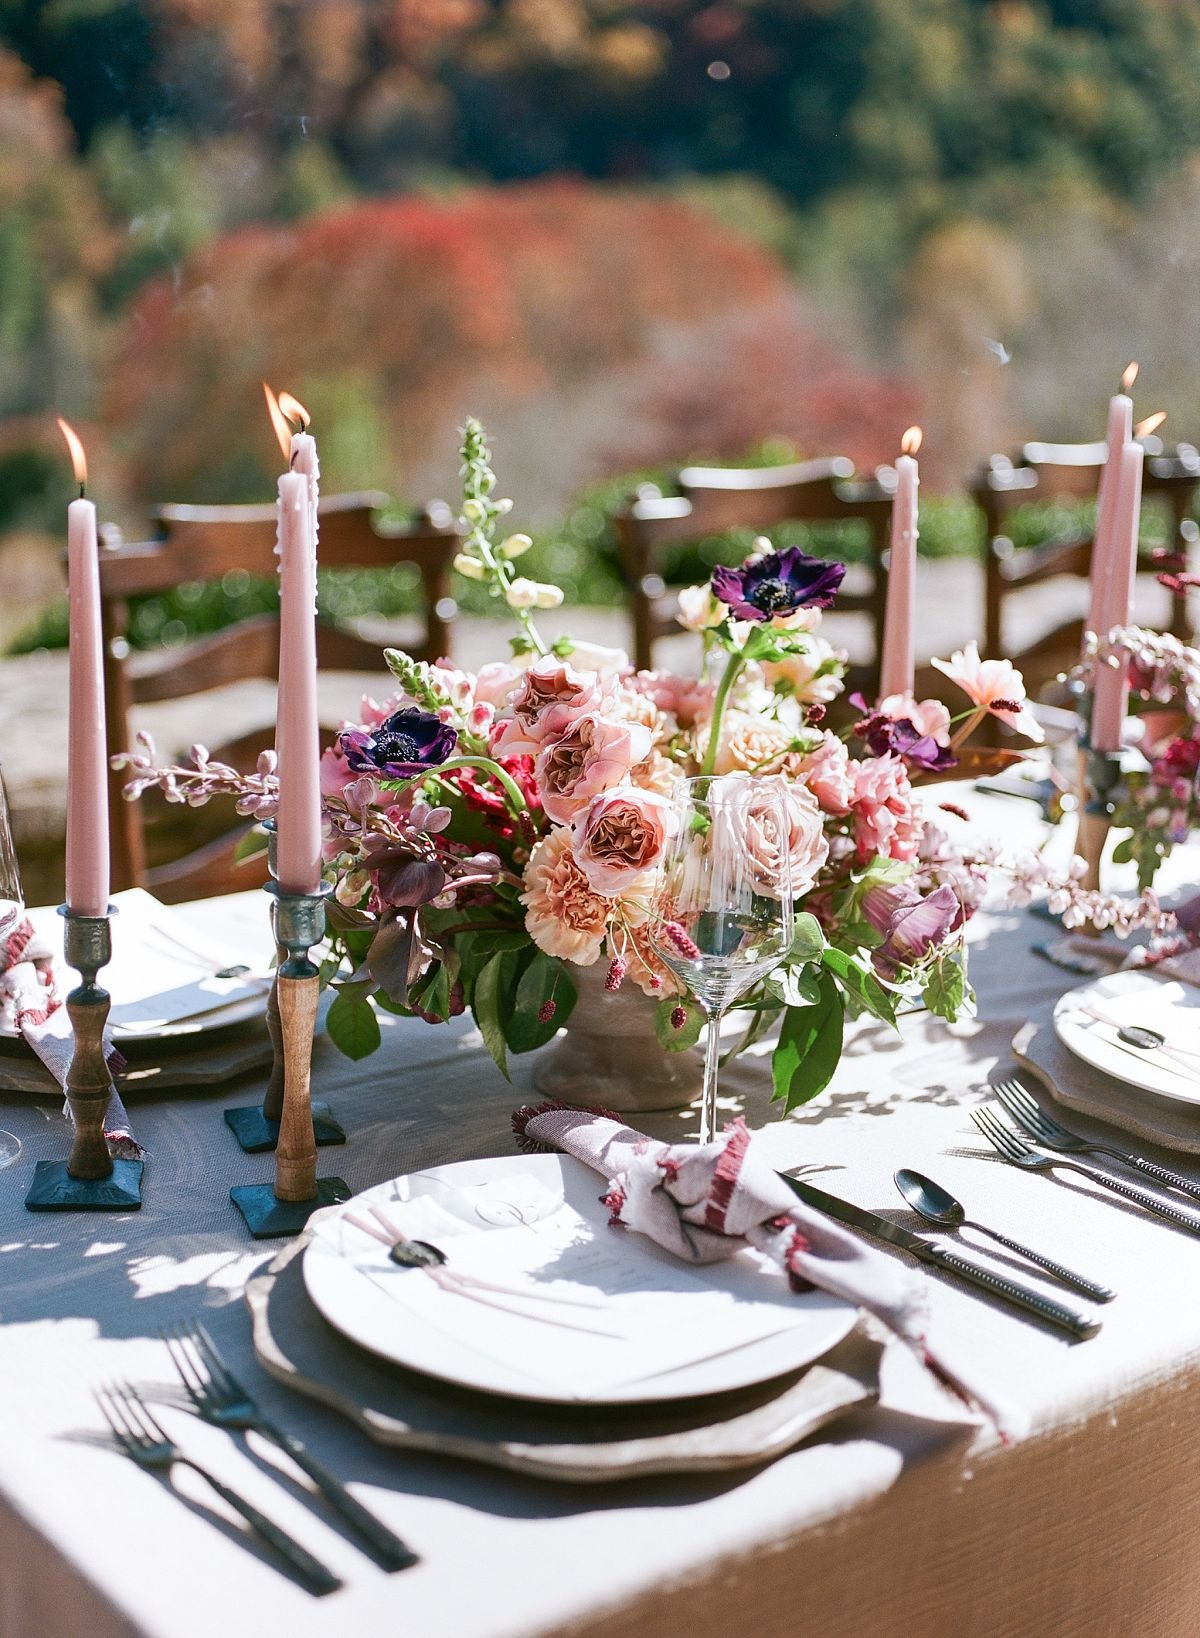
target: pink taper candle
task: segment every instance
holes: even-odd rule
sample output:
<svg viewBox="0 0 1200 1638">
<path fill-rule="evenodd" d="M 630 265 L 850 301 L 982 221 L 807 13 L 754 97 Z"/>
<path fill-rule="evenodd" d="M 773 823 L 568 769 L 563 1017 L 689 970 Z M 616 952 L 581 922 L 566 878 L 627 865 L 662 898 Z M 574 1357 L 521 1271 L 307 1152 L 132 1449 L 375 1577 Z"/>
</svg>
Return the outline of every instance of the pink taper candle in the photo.
<svg viewBox="0 0 1200 1638">
<path fill-rule="evenodd" d="M 1107 455 L 1098 486 L 1095 527 L 1090 569 L 1090 596 L 1085 630 L 1102 634 L 1108 578 L 1115 559 L 1121 556 L 1114 529 L 1119 469 L 1124 448 L 1133 436 L 1133 402 L 1129 394 L 1138 372 L 1138 365 L 1132 362 L 1123 373 L 1120 392 L 1110 400 L 1106 439 Z"/>
<path fill-rule="evenodd" d="M 907 430 L 902 439 L 902 453 L 896 461 L 896 488 L 892 509 L 884 629 L 880 668 L 879 696 L 882 700 L 895 695 L 910 696 L 914 685 L 915 594 L 919 471 L 916 457 L 921 441 L 921 429 L 914 427 Z"/>
<path fill-rule="evenodd" d="M 68 506 L 69 655 L 68 794 L 66 830 L 66 904 L 72 914 L 100 918 L 107 914 L 110 887 L 106 733 L 96 508 L 83 497 L 87 462 L 78 436 L 61 418 L 58 424 L 68 442 L 81 495 Z"/>
<path fill-rule="evenodd" d="M 316 640 L 316 571 L 318 468 L 315 440 L 305 431 L 281 442 L 290 459 L 290 469 L 279 477 L 277 550 L 280 560 L 280 643 L 276 743 L 278 762 L 277 869 L 280 888 L 289 893 L 312 893 L 320 885 L 322 838 L 320 794 Z M 281 393 L 280 402 L 289 414 L 295 409 L 307 428 L 308 416 L 296 401 Z"/>
<path fill-rule="evenodd" d="M 1113 543 L 1104 599 L 1100 607 L 1098 631 L 1103 638 L 1113 627 L 1129 624 L 1138 545 L 1144 449 L 1141 444 L 1131 439 L 1122 446 L 1116 484 L 1112 514 Z M 1128 698 L 1125 668 L 1102 664 L 1097 667 L 1092 699 L 1091 746 L 1099 752 L 1119 751 Z"/>
</svg>

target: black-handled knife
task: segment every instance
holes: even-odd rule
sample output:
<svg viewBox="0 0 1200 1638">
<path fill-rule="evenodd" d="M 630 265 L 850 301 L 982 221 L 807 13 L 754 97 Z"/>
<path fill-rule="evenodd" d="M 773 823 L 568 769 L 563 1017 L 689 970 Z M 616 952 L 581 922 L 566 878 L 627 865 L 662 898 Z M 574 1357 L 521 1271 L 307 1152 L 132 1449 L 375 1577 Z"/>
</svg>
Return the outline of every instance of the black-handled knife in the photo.
<svg viewBox="0 0 1200 1638">
<path fill-rule="evenodd" d="M 1004 1274 L 976 1263 L 952 1249 L 930 1241 L 895 1224 L 876 1213 L 832 1195 L 810 1183 L 781 1172 L 778 1174 L 801 1201 L 842 1223 L 899 1247 L 925 1264 L 942 1270 L 1062 1329 L 1078 1339 L 1090 1337 L 1100 1329 L 1100 1320 L 1090 1312 L 1074 1309 Z"/>
</svg>

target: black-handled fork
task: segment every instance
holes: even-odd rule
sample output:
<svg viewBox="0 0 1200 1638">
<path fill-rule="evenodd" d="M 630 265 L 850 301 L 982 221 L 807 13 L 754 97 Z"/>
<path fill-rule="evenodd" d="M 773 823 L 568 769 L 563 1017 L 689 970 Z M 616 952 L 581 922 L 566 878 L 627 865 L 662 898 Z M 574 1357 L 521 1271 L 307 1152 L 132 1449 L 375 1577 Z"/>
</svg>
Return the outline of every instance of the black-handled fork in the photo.
<svg viewBox="0 0 1200 1638">
<path fill-rule="evenodd" d="M 973 1122 L 1003 1159 L 1024 1169 L 1047 1172 L 1062 1169 L 1073 1171 L 1149 1211 L 1191 1234 L 1200 1236 L 1200 1214 L 1190 1213 L 1165 1197 L 1125 1182 L 1098 1169 L 1064 1157 L 1059 1154 L 1046 1154 L 1032 1148 L 991 1110 L 985 1107 L 971 1110 Z"/>
<path fill-rule="evenodd" d="M 185 1466 L 197 1474 L 253 1528 L 288 1564 L 309 1591 L 321 1596 L 343 1585 L 336 1575 L 245 1498 L 179 1449 L 152 1414 L 136 1390 L 123 1382 L 95 1392 L 94 1397 L 122 1452 L 140 1466 L 150 1470 L 169 1471 L 174 1465 Z"/>
<path fill-rule="evenodd" d="M 1034 1140 L 1045 1147 L 1067 1153 L 1103 1155 L 1140 1172 L 1200 1202 L 1200 1183 L 1129 1151 L 1107 1144 L 1085 1139 L 1069 1130 L 1043 1111 L 1025 1088 L 1014 1080 L 995 1084 L 992 1089 L 1003 1106 Z"/>
<path fill-rule="evenodd" d="M 206 1421 L 229 1430 L 257 1432 L 281 1448 L 314 1483 L 334 1509 L 362 1537 L 390 1570 L 403 1570 L 417 1563 L 418 1557 L 407 1544 L 351 1494 L 341 1480 L 327 1468 L 295 1437 L 268 1420 L 229 1368 L 202 1324 L 196 1323 L 163 1335 L 185 1390 L 196 1412 Z"/>
</svg>

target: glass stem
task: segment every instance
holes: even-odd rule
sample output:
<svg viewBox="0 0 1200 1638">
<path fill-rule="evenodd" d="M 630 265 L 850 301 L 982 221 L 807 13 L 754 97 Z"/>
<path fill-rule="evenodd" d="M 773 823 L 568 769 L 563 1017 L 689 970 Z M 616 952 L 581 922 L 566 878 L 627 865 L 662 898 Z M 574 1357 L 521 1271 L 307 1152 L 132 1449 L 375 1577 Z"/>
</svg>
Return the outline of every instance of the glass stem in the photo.
<svg viewBox="0 0 1200 1638">
<path fill-rule="evenodd" d="M 704 1144 L 712 1142 L 716 1135 L 717 1101 L 720 1055 L 720 1026 L 724 1009 L 706 1010 L 707 1027 L 703 1094 L 702 1098 L 699 1143 Z"/>
</svg>

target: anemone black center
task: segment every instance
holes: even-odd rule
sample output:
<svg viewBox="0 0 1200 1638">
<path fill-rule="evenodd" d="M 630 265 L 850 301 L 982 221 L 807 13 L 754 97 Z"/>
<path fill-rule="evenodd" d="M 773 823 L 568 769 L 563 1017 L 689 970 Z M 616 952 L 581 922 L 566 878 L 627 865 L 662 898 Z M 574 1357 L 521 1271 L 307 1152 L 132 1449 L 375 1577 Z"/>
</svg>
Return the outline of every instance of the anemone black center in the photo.
<svg viewBox="0 0 1200 1638">
<path fill-rule="evenodd" d="M 423 747 L 413 735 L 402 731 L 384 730 L 375 736 L 375 759 L 380 762 L 395 763 L 409 763 L 420 760 Z"/>
<path fill-rule="evenodd" d="M 750 595 L 748 601 L 761 610 L 771 612 L 790 607 L 793 599 L 792 591 L 788 584 L 779 578 L 766 578 L 759 582 Z"/>
</svg>

